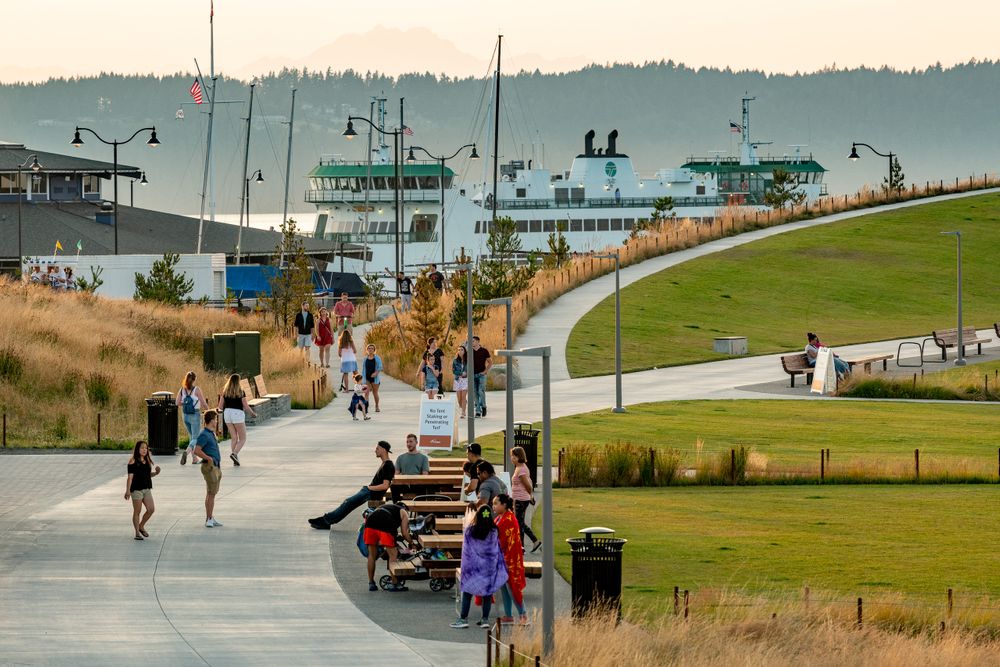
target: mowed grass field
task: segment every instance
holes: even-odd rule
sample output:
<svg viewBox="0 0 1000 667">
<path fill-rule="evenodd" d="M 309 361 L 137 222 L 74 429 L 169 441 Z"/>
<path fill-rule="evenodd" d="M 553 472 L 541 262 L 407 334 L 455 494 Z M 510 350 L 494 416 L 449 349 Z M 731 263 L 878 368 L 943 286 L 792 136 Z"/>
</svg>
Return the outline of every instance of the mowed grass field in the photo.
<svg viewBox="0 0 1000 667">
<path fill-rule="evenodd" d="M 956 239 L 939 235 L 942 230 L 962 230 L 965 323 L 985 328 L 1000 319 L 1000 291 L 996 287 L 1000 253 L 1000 194 L 990 194 L 881 213 L 781 235 L 691 261 L 650 276 L 622 290 L 622 324 L 623 368 L 628 371 L 714 360 L 725 357 L 712 351 L 714 336 L 747 335 L 751 355 L 802 349 L 807 331 L 815 331 L 831 346 L 926 334 L 935 329 L 955 326 Z M 579 321 L 568 340 L 567 359 L 571 377 L 614 373 L 614 299 L 612 294 Z"/>
<path fill-rule="evenodd" d="M 693 591 L 695 605 L 706 604 L 723 590 L 800 601 L 803 587 L 809 586 L 818 600 L 823 594 L 846 600 L 863 595 L 869 603 L 902 598 L 944 606 L 947 588 L 954 588 L 958 606 L 1000 597 L 1000 557 L 995 538 L 1000 528 L 1000 489 L 994 486 L 866 485 L 862 486 L 665 488 L 655 489 L 556 489 L 553 508 L 557 568 L 568 578 L 572 570 L 566 538 L 577 537 L 579 528 L 607 525 L 628 541 L 624 548 L 624 604 L 635 613 L 660 613 L 671 607 L 673 586 Z M 541 513 L 535 513 L 535 531 L 541 530 Z"/>
<path fill-rule="evenodd" d="M 609 442 L 626 441 L 642 447 L 672 447 L 682 451 L 682 465 L 693 465 L 696 455 L 696 441 L 701 439 L 703 458 L 739 445 L 753 447 L 767 458 L 770 466 L 818 465 L 819 450 L 830 448 L 832 463 L 846 463 L 854 459 L 896 461 L 912 461 L 913 449 L 921 449 L 921 460 L 927 464 L 968 459 L 980 460 L 996 473 L 1000 406 L 979 404 L 910 403 L 875 401 L 732 400 L 659 402 L 629 406 L 627 414 L 616 414 L 607 409 L 552 420 L 553 450 L 577 444 L 602 445 Z M 501 461 L 502 432 L 479 438 L 489 461 Z M 997 509 L 1000 513 L 1000 489 L 996 489 Z"/>
</svg>

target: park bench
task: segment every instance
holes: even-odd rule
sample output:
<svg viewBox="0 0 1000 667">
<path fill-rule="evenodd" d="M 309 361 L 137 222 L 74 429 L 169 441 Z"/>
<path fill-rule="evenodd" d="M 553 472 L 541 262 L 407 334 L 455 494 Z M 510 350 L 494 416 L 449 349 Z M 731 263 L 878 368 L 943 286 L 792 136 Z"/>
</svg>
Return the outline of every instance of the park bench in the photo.
<svg viewBox="0 0 1000 667">
<path fill-rule="evenodd" d="M 794 388 L 796 375 L 805 375 L 807 385 L 812 383 L 814 368 L 808 364 L 808 356 L 804 353 L 785 355 L 781 356 L 781 361 L 784 371 L 790 375 L 790 386 Z"/>
<path fill-rule="evenodd" d="M 883 371 L 887 370 L 887 361 L 894 358 L 894 354 L 885 354 L 881 355 L 871 355 L 854 359 L 843 359 L 850 366 L 852 373 L 855 365 L 862 365 L 865 373 L 871 375 L 872 364 L 881 361 L 882 365 Z"/>
<path fill-rule="evenodd" d="M 523 562 L 526 578 L 531 579 L 540 579 L 542 576 L 542 563 L 539 561 L 526 561 Z M 438 576 L 441 578 L 448 578 L 453 577 L 459 580 L 461 573 L 460 567 L 450 571 L 443 570 L 431 571 L 431 576 Z"/>
<path fill-rule="evenodd" d="M 257 398 L 253 389 L 248 379 L 244 378 L 240 380 L 240 387 L 246 396 L 248 404 L 256 416 L 247 414 L 246 421 L 248 425 L 258 425 L 269 419 L 272 415 L 271 400 L 265 399 Z"/>
<path fill-rule="evenodd" d="M 254 377 L 254 384 L 256 391 L 256 397 L 260 399 L 266 399 L 272 402 L 272 415 L 277 416 L 288 414 L 291 410 L 291 398 L 290 394 L 284 393 L 272 393 L 268 392 L 263 375 L 259 374 Z"/>
<path fill-rule="evenodd" d="M 429 462 L 430 468 L 432 473 L 439 473 L 456 472 L 461 476 L 463 467 L 467 460 L 463 458 L 430 458 Z"/>
<path fill-rule="evenodd" d="M 942 360 L 946 360 L 946 353 L 948 348 L 956 348 L 958 344 L 958 328 L 950 328 L 952 329 L 936 330 L 932 332 L 932 338 L 934 342 L 941 350 Z M 962 356 L 965 356 L 965 347 L 975 344 L 977 347 L 977 354 L 982 354 L 982 344 L 990 342 L 993 339 L 985 338 L 981 339 L 977 337 L 977 332 L 974 326 L 962 328 L 963 345 Z"/>
<path fill-rule="evenodd" d="M 998 337 L 999 335 L 1000 337 L 1000 322 L 996 322 L 998 323 L 994 323 L 994 329 Z"/>
</svg>

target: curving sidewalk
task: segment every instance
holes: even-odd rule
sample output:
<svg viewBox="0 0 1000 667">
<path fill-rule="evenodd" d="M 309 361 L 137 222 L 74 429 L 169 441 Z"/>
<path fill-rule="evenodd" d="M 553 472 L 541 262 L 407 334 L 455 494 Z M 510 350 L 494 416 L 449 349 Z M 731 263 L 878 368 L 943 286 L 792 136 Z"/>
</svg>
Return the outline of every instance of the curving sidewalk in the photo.
<svg viewBox="0 0 1000 667">
<path fill-rule="evenodd" d="M 614 273 L 590 281 L 563 295 L 531 318 L 526 331 L 516 340 L 516 347 L 523 348 L 545 345 L 552 346 L 551 377 L 553 382 L 570 379 L 566 359 L 566 347 L 570 333 L 580 319 L 607 297 L 614 294 Z M 1000 187 L 972 192 L 951 194 L 871 208 L 834 214 L 810 220 L 791 223 L 724 238 L 681 251 L 657 257 L 623 268 L 620 272 L 621 288 L 655 273 L 691 260 L 780 234 L 845 220 L 880 212 L 896 210 L 925 204 L 1000 192 Z M 541 383 L 541 363 L 537 360 L 521 359 L 519 363 L 523 387 Z"/>
</svg>

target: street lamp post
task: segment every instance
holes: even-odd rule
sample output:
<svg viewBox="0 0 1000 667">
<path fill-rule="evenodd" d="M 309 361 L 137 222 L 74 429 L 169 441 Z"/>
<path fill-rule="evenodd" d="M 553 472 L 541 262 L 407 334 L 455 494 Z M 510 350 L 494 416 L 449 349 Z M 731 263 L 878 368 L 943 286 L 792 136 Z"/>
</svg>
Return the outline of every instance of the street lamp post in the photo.
<svg viewBox="0 0 1000 667">
<path fill-rule="evenodd" d="M 401 272 L 401 229 L 403 218 L 401 195 L 402 168 L 401 159 L 402 129 L 387 131 L 377 125 L 367 118 L 349 115 L 346 130 L 341 134 L 349 140 L 357 136 L 357 132 L 353 129 L 353 121 L 362 121 L 383 135 L 392 135 L 393 139 L 394 183 L 395 235 L 395 278 Z M 400 293 L 400 286 L 397 279 L 396 295 L 398 299 Z"/>
<path fill-rule="evenodd" d="M 441 211 L 440 215 L 441 245 L 441 264 L 444 265 L 447 261 L 445 239 L 445 162 L 455 157 L 463 150 L 470 147 L 473 148 L 469 159 L 476 160 L 480 159 L 474 142 L 461 147 L 448 157 L 434 155 L 422 147 L 418 146 L 411 146 L 408 153 L 407 162 L 415 162 L 414 150 L 419 150 L 440 163 L 440 183 Z M 508 340 L 508 347 L 511 345 Z"/>
<path fill-rule="evenodd" d="M 613 259 L 615 263 L 615 355 L 616 377 L 616 403 L 613 413 L 624 413 L 622 390 L 622 363 L 621 342 L 620 269 L 620 258 L 619 251 L 613 253 L 599 254 L 593 257 L 603 259 Z"/>
<path fill-rule="evenodd" d="M 957 239 L 957 309 L 958 313 L 957 346 L 957 357 L 955 362 L 955 366 L 966 366 L 966 361 L 964 357 L 963 332 L 962 288 L 962 256 L 961 231 L 950 231 L 948 232 L 941 232 L 942 235 L 954 235 Z"/>
<path fill-rule="evenodd" d="M 134 188 L 135 180 L 133 177 L 130 181 L 130 207 L 134 207 Z M 144 171 L 142 171 L 141 176 L 140 185 L 144 187 L 149 184 Z"/>
<path fill-rule="evenodd" d="M 17 166 L 17 176 L 18 202 L 18 265 L 20 266 L 23 257 L 22 238 L 22 202 L 24 190 L 22 189 L 21 180 L 22 170 L 29 165 L 29 161 L 31 161 L 30 168 L 32 172 L 37 173 L 41 170 L 41 166 L 38 162 L 37 155 L 33 154 L 26 157 L 23 163 Z"/>
<path fill-rule="evenodd" d="M 857 142 L 852 142 L 852 149 L 850 154 L 848 157 L 852 162 L 856 162 L 860 157 L 857 152 L 856 147 L 859 146 L 863 146 L 869 149 L 874 153 L 879 156 L 888 158 L 889 165 L 888 170 L 886 190 L 888 193 L 892 185 L 892 176 L 893 160 L 898 156 L 890 151 L 888 154 L 882 153 L 877 150 L 867 143 Z"/>
<path fill-rule="evenodd" d="M 554 646 L 554 558 L 551 429 L 550 362 L 551 350 L 550 345 L 516 350 L 497 350 L 497 355 L 507 357 L 507 364 L 511 363 L 513 357 L 542 357 L 542 422 L 543 454 L 542 487 L 547 496 L 543 506 L 543 533 L 542 542 L 545 547 L 543 551 L 542 594 L 543 652 L 551 657 Z"/>
<path fill-rule="evenodd" d="M 250 183 L 252 179 L 256 184 L 260 184 L 264 182 L 262 175 L 261 169 L 257 169 L 250 176 L 245 179 L 245 185 L 246 225 L 249 229 L 250 203 Z M 243 224 L 241 223 L 238 230 L 238 235 L 236 247 L 236 252 L 235 263 L 239 266 L 241 255 L 241 245 Z"/>
<path fill-rule="evenodd" d="M 156 132 L 155 126 L 142 128 L 136 131 L 127 139 L 123 141 L 115 140 L 110 141 L 106 140 L 90 128 L 76 126 L 72 145 L 78 148 L 84 144 L 80 136 L 82 130 L 90 133 L 104 144 L 113 146 L 114 212 L 114 254 L 118 255 L 118 183 L 117 179 L 118 173 L 118 146 L 126 144 L 133 140 L 142 132 L 151 131 L 150 139 L 146 142 L 149 147 L 154 148 L 160 145 Z"/>
<path fill-rule="evenodd" d="M 507 363 L 505 389 L 506 399 L 506 445 L 504 449 L 504 471 L 513 472 L 510 459 L 510 449 L 513 445 L 514 441 L 513 383 L 513 358 L 507 357 Z M 512 349 L 512 297 L 504 297 L 495 299 L 474 301 L 474 305 L 504 305 L 506 310 L 506 349 Z"/>
</svg>

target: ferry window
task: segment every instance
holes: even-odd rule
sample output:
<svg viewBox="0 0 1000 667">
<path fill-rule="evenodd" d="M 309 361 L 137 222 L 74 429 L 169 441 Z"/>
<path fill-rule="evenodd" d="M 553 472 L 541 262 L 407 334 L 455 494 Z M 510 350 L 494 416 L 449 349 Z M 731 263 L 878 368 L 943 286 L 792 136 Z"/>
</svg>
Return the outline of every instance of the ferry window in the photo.
<svg viewBox="0 0 1000 667">
<path fill-rule="evenodd" d="M 542 231 L 542 221 L 538 220 L 531 220 L 529 224 L 529 231 L 534 233 Z"/>
<path fill-rule="evenodd" d="M 385 179 L 386 189 L 393 190 L 395 189 L 395 177 L 386 177 Z"/>
<path fill-rule="evenodd" d="M 555 221 L 551 220 L 544 220 L 543 223 L 543 232 L 550 233 L 555 232 Z"/>
<path fill-rule="evenodd" d="M 526 188 L 516 188 L 516 197 L 519 198 L 525 198 L 526 196 Z"/>
<path fill-rule="evenodd" d="M 570 232 L 578 232 L 582 231 L 582 227 L 583 223 L 581 220 L 570 220 Z"/>
<path fill-rule="evenodd" d="M 453 177 L 446 174 L 444 184 L 445 189 L 448 189 L 452 187 L 453 183 Z M 464 197 L 464 190 L 463 189 L 461 193 Z"/>
<path fill-rule="evenodd" d="M 353 224 L 351 229 L 351 233 L 355 234 L 360 233 L 362 224 L 364 224 L 360 221 L 355 221 Z"/>
<path fill-rule="evenodd" d="M 583 201 L 585 198 L 585 188 L 580 187 L 576 187 L 571 189 L 571 199 L 574 201 Z"/>
<path fill-rule="evenodd" d="M 623 227 L 625 231 L 633 230 L 634 224 L 634 219 L 627 218 L 623 220 Z"/>
<path fill-rule="evenodd" d="M 590 232 L 595 231 L 596 227 L 595 220 L 593 219 L 587 219 L 583 221 L 584 225 L 584 231 Z"/>
<path fill-rule="evenodd" d="M 705 193 L 705 185 L 701 184 L 696 186 L 696 195 L 704 195 Z"/>
<path fill-rule="evenodd" d="M 519 220 L 516 222 L 517 228 L 517 233 L 528 233 L 528 221 L 524 220 Z"/>
<path fill-rule="evenodd" d="M 439 189 L 439 177 L 422 177 L 418 179 L 419 183 L 420 189 L 425 190 L 435 190 Z"/>
<path fill-rule="evenodd" d="M 380 221 L 378 228 L 378 233 L 384 234 L 389 231 L 388 226 L 389 228 L 389 221 Z"/>
<path fill-rule="evenodd" d="M 562 188 L 555 188 L 554 197 L 556 202 L 563 202 L 568 201 L 569 197 L 569 189 L 564 187 Z"/>
<path fill-rule="evenodd" d="M 611 231 L 622 231 L 622 219 L 610 219 L 610 227 Z"/>
<path fill-rule="evenodd" d="M 362 188 L 361 179 L 354 177 L 356 178 L 349 178 L 352 192 L 360 192 Z"/>
<path fill-rule="evenodd" d="M 372 177 L 372 183 L 373 181 L 372 189 L 379 190 L 386 190 L 386 184 L 385 186 L 386 179 L 383 177 Z"/>
<path fill-rule="evenodd" d="M 597 231 L 609 231 L 609 219 L 597 219 Z"/>
<path fill-rule="evenodd" d="M 403 183 L 404 189 L 409 189 L 411 190 L 416 189 L 417 185 L 416 184 L 416 177 L 408 177 L 404 176 Z"/>
<path fill-rule="evenodd" d="M 370 221 L 368 225 L 368 234 L 373 234 L 377 233 L 378 227 L 380 223 L 377 221 Z"/>
<path fill-rule="evenodd" d="M 475 221 L 475 234 L 479 234 L 480 233 L 480 229 L 481 221 L 476 220 L 478 221 Z"/>
</svg>

